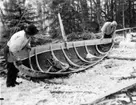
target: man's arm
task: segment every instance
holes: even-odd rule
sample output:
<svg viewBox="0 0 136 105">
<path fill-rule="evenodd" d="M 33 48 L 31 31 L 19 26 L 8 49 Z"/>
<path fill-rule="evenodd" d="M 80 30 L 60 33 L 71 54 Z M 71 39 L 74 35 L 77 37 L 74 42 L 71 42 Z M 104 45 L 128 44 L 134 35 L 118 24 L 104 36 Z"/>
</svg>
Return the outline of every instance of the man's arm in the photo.
<svg viewBox="0 0 136 105">
<path fill-rule="evenodd" d="M 29 50 L 27 51 L 31 51 L 31 46 L 30 41 L 26 46 L 26 48 Z"/>
<path fill-rule="evenodd" d="M 24 49 L 28 49 L 26 50 L 31 51 L 31 48 L 30 39 L 29 39 L 25 46 L 21 49 L 23 50 Z"/>
<path fill-rule="evenodd" d="M 107 28 L 110 26 L 111 22 L 105 22 L 101 29 L 101 31 L 104 35 L 107 31 Z"/>
</svg>

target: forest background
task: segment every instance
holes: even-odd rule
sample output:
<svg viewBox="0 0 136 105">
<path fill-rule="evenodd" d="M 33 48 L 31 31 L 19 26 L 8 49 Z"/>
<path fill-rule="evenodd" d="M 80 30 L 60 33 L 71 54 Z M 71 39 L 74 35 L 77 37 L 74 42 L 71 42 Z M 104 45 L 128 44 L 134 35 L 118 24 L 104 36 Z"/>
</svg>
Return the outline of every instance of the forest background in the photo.
<svg viewBox="0 0 136 105">
<path fill-rule="evenodd" d="M 40 31 L 40 35 L 37 35 L 37 38 L 34 38 L 33 42 L 33 46 L 38 45 L 44 44 L 48 42 L 52 42 L 52 40 L 61 39 L 62 39 L 61 34 L 60 27 L 57 14 L 60 12 L 63 23 L 66 35 L 69 40 L 78 39 L 82 38 L 83 39 L 88 39 L 96 36 L 95 35 L 91 33 L 95 33 L 100 32 L 100 28 L 102 27 L 103 23 L 107 21 L 111 21 L 115 20 L 118 24 L 117 29 L 131 27 L 135 27 L 136 25 L 136 1 L 134 0 L 0 0 L 1 3 L 0 12 L 1 29 L 0 34 L 1 43 L 0 48 L 1 46 L 1 49 L 11 36 L 12 35 L 16 32 L 25 28 L 28 24 L 32 23 L 36 25 Z"/>
</svg>

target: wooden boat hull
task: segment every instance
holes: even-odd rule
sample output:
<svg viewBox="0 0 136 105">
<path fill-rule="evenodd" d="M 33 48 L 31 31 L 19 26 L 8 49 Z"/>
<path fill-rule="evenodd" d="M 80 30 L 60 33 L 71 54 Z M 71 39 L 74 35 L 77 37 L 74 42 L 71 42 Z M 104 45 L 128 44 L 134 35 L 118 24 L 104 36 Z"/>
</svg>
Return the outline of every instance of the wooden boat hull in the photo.
<svg viewBox="0 0 136 105">
<path fill-rule="evenodd" d="M 31 52 L 29 53 L 26 49 L 19 53 L 19 55 L 22 60 L 22 65 L 17 66 L 15 62 L 15 65 L 16 67 L 27 76 L 38 78 L 47 78 L 51 76 L 58 76 L 67 75 L 76 72 L 80 72 L 89 68 L 93 66 L 103 60 L 107 55 L 112 48 L 113 44 L 113 43 L 112 39 L 96 39 L 92 40 L 88 40 L 72 42 L 63 43 L 59 43 L 44 45 L 32 48 Z M 87 53 L 88 54 L 90 55 L 90 58 L 86 58 Z"/>
</svg>

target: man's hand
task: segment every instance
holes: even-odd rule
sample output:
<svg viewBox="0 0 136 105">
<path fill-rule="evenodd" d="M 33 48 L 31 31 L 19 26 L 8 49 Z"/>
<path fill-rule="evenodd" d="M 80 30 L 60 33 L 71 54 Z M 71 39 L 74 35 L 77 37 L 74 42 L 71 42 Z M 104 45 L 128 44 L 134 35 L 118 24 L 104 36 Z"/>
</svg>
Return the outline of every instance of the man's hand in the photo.
<svg viewBox="0 0 136 105">
<path fill-rule="evenodd" d="M 31 51 L 31 47 L 29 46 L 26 47 L 28 51 Z"/>
</svg>

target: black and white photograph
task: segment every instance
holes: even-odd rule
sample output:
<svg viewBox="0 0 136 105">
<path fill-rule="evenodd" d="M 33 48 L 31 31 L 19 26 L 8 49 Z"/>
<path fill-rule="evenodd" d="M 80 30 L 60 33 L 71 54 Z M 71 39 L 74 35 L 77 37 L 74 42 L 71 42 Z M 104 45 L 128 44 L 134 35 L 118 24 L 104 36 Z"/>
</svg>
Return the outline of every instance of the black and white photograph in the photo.
<svg viewBox="0 0 136 105">
<path fill-rule="evenodd" d="M 136 0 L 0 0 L 0 105 L 136 105 Z"/>
</svg>

